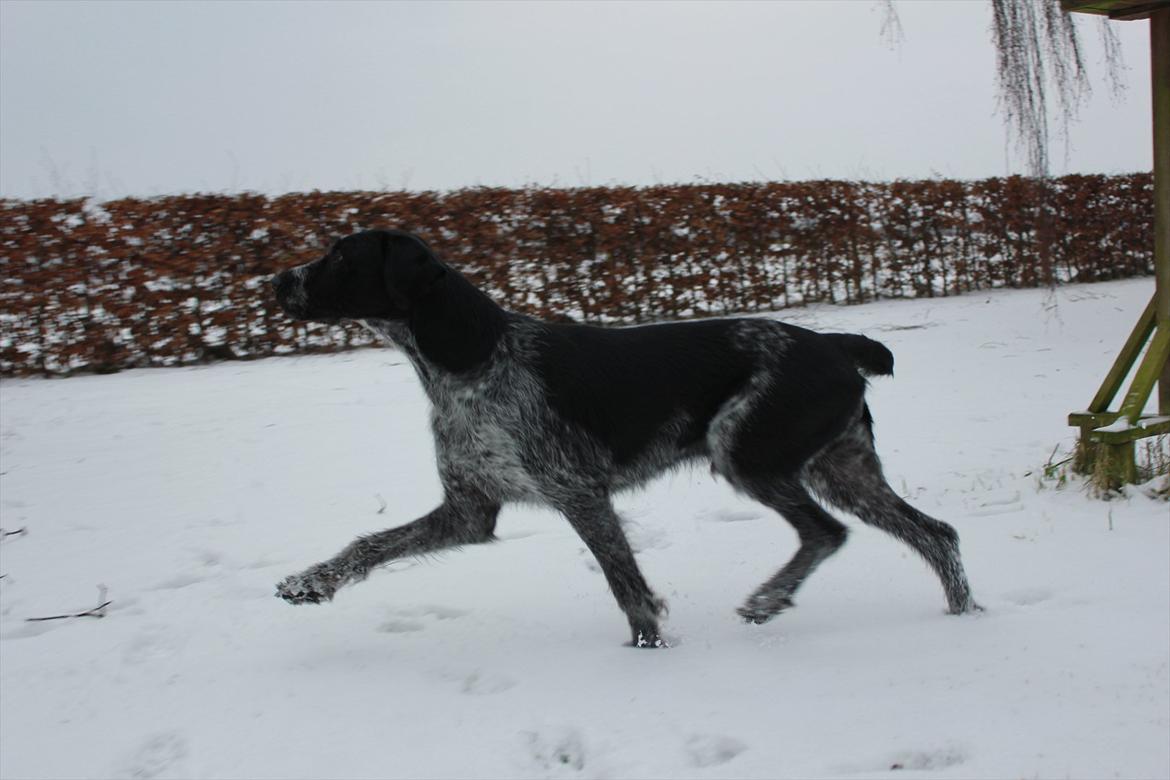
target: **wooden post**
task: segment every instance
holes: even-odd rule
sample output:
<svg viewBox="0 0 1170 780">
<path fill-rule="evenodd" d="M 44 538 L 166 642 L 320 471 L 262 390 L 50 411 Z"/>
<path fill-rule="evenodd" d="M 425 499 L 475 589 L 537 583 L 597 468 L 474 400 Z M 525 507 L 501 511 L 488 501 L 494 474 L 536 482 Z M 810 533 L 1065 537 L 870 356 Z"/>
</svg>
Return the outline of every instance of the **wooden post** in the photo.
<svg viewBox="0 0 1170 780">
<path fill-rule="evenodd" d="M 1097 488 L 1106 491 L 1117 491 L 1124 485 L 1136 483 L 1138 476 L 1135 455 L 1135 441 L 1130 441 L 1117 444 L 1096 444 L 1097 454 L 1100 461 L 1094 464 L 1094 481 Z"/>
<path fill-rule="evenodd" d="M 1116 20 L 1149 19 L 1150 35 L 1153 146 L 1155 294 L 1087 411 L 1070 413 L 1068 422 L 1082 430 L 1073 467 L 1078 471 L 1091 472 L 1101 488 L 1112 489 L 1139 478 L 1134 459 L 1134 443 L 1137 439 L 1170 434 L 1170 0 L 1060 0 L 1064 11 L 1102 14 Z M 1147 340 L 1149 344 L 1118 413 L 1106 411 Z M 1158 418 L 1141 414 L 1156 382 L 1158 389 Z"/>
<path fill-rule="evenodd" d="M 1155 220 L 1154 250 L 1156 282 L 1156 319 L 1158 331 L 1170 334 L 1170 8 L 1162 8 L 1151 14 L 1149 21 L 1150 32 Z M 1162 367 L 1159 380 L 1159 415 L 1170 415 L 1170 361 Z"/>
</svg>

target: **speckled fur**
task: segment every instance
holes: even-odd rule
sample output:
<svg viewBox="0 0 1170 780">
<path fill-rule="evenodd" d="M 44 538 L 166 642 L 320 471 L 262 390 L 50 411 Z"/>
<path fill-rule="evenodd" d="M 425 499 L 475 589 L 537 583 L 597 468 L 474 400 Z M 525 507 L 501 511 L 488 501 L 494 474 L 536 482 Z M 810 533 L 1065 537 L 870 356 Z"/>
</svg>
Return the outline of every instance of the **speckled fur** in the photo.
<svg viewBox="0 0 1170 780">
<path fill-rule="evenodd" d="M 279 583 L 277 594 L 292 603 L 329 601 L 340 587 L 365 579 L 373 569 L 396 559 L 458 545 L 491 541 L 499 508 L 508 501 L 549 505 L 563 513 L 598 561 L 628 622 L 635 646 L 662 646 L 659 619 L 666 607 L 643 579 L 612 505 L 613 492 L 643 484 L 665 470 L 704 459 L 736 488 L 779 512 L 797 529 L 801 545 L 791 560 L 738 610 L 747 621 L 762 622 L 792 605 L 792 597 L 806 577 L 845 541 L 847 529 L 814 501 L 810 492 L 909 543 L 935 569 L 944 587 L 951 613 L 975 609 L 961 564 L 954 529 L 907 506 L 886 484 L 873 446 L 871 423 L 858 372 L 891 373 L 892 358 L 884 347 L 856 335 L 823 336 L 764 319 L 724 320 L 700 330 L 672 327 L 630 335 L 673 343 L 690 335 L 718 338 L 733 359 L 698 367 L 714 389 L 701 397 L 719 400 L 714 411 L 699 413 L 681 403 L 660 415 L 661 423 L 628 453 L 605 437 L 605 430 L 580 423 L 556 381 L 555 326 L 498 309 L 409 235 L 381 230 L 340 241 L 325 258 L 276 276 L 277 298 L 291 315 L 309 319 L 353 319 L 403 351 L 415 368 L 432 405 L 431 422 L 444 503 L 413 523 L 359 538 L 335 556 Z M 474 359 L 458 358 L 419 338 L 425 323 L 417 311 L 457 292 L 466 297 L 492 335 Z M 360 300 L 329 274 L 351 274 L 354 264 L 385 263 L 389 298 Z M 605 339 L 591 331 L 564 331 L 574 339 Z M 784 407 L 815 402 L 799 414 Z M 407 263 L 402 253 L 420 254 Z"/>
</svg>

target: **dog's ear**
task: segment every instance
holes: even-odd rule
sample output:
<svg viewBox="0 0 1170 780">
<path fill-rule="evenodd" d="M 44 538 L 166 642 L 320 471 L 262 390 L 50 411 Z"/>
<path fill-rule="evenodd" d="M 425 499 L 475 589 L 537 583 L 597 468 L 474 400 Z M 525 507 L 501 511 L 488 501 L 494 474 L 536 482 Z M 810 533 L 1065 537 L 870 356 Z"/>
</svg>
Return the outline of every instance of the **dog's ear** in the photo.
<svg viewBox="0 0 1170 780">
<path fill-rule="evenodd" d="M 415 236 L 397 235 L 388 232 L 382 234 L 382 253 L 387 292 L 394 304 L 405 311 L 411 310 L 415 302 L 426 296 L 447 273 L 446 267 L 441 264 L 427 245 Z"/>
</svg>

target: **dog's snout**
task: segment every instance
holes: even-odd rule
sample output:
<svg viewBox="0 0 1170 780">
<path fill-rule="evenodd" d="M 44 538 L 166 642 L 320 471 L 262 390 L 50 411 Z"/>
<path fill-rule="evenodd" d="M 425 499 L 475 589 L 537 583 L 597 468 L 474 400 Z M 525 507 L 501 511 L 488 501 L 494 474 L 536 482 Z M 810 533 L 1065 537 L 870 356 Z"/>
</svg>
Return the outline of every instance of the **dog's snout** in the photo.
<svg viewBox="0 0 1170 780">
<path fill-rule="evenodd" d="M 291 316 L 300 318 L 304 315 L 304 292 L 299 286 L 299 280 L 296 274 L 290 269 L 276 274 L 271 278 L 271 285 L 277 302 L 284 311 Z"/>
<path fill-rule="evenodd" d="M 270 281 L 274 292 L 278 298 L 282 297 L 287 294 L 289 286 L 291 282 L 291 276 L 287 270 L 273 275 Z"/>
</svg>

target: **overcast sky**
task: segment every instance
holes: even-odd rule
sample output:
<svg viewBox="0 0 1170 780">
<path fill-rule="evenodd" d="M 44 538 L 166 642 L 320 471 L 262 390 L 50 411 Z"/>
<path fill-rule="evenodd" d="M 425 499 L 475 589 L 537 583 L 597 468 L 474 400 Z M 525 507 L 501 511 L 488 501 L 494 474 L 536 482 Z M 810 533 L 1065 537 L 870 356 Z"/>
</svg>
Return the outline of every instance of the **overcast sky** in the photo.
<svg viewBox="0 0 1170 780">
<path fill-rule="evenodd" d="M 0 6 L 0 195 L 8 197 L 90 194 L 106 197 L 198 191 L 274 193 L 316 189 L 446 189 L 479 185 L 553 184 L 563 186 L 775 179 L 982 177 L 1022 171 L 1021 157 L 1009 151 L 996 103 L 988 1 L 899 0 L 904 40 L 893 49 L 881 38 L 882 10 L 874 2 L 626 3 L 128 2 L 1 1 Z M 1095 93 L 1070 132 L 1067 157 L 1061 144 L 1053 151 L 1054 173 L 1150 170 L 1148 22 L 1112 22 L 1123 42 L 1128 90 L 1122 101 L 1110 97 L 1095 18 L 1081 22 Z"/>
</svg>

